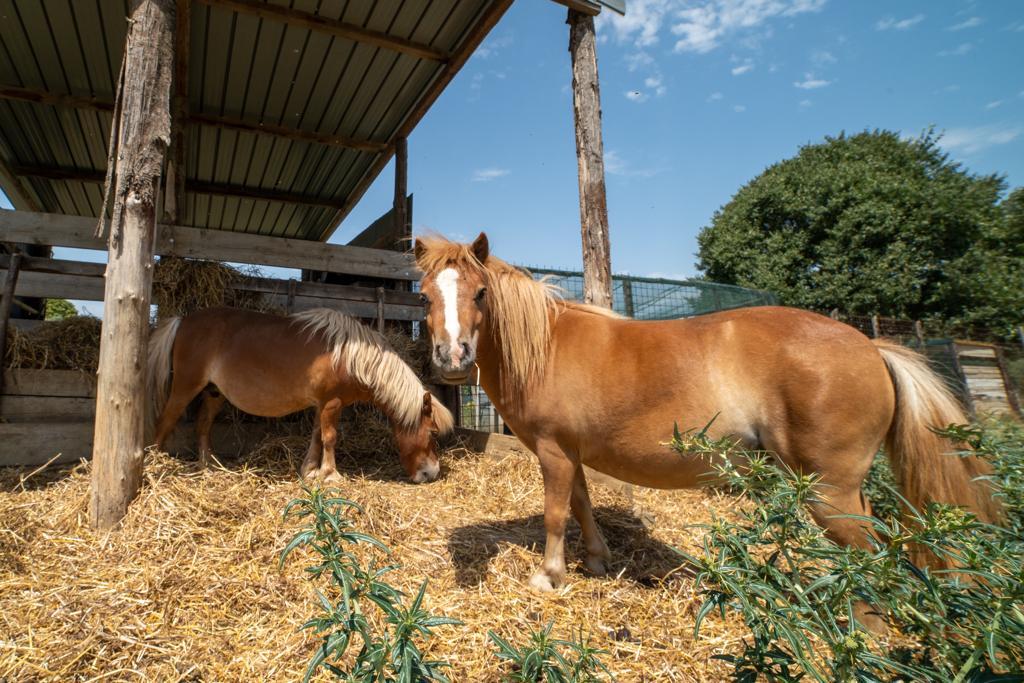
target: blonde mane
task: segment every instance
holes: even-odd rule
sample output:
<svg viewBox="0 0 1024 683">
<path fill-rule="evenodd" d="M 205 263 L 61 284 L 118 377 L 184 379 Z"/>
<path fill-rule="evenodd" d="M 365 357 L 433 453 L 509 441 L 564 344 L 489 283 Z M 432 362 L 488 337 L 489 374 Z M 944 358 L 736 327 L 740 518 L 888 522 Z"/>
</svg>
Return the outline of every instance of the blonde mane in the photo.
<svg viewBox="0 0 1024 683">
<path fill-rule="evenodd" d="M 544 280 L 537 281 L 526 272 L 490 254 L 483 264 L 474 255 L 470 245 L 452 242 L 437 235 L 417 237 L 418 248 L 417 265 L 424 273 L 435 274 L 448 267 L 473 269 L 482 274 L 489 292 L 489 331 L 499 349 L 501 358 L 500 373 L 501 389 L 506 399 L 514 403 L 521 401 L 525 391 L 541 378 L 546 366 L 554 319 L 564 310 L 569 309 L 612 317 L 621 317 L 603 308 L 562 300 L 559 289 Z"/>
<path fill-rule="evenodd" d="M 346 315 L 330 309 L 314 309 L 289 316 L 309 334 L 321 334 L 330 350 L 332 363 L 336 368 L 343 367 L 350 376 L 372 392 L 376 401 L 406 430 L 415 430 L 419 426 L 425 389 L 420 380 L 382 335 Z M 434 423 L 440 434 L 450 432 L 454 425 L 452 414 L 432 395 Z"/>
</svg>

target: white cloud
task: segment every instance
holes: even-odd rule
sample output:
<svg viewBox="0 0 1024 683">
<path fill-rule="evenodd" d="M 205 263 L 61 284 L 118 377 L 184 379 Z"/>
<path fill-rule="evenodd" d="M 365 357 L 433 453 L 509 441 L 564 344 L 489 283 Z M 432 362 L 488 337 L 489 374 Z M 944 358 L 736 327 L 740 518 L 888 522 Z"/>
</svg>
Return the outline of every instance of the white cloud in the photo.
<svg viewBox="0 0 1024 683">
<path fill-rule="evenodd" d="M 831 84 L 831 81 L 817 78 L 811 73 L 806 73 L 803 81 L 797 81 L 793 83 L 794 87 L 807 90 L 822 88 Z"/>
<path fill-rule="evenodd" d="M 815 51 L 811 57 L 811 61 L 818 66 L 823 66 L 836 63 L 838 60 L 830 51 Z"/>
<path fill-rule="evenodd" d="M 955 128 L 944 131 L 940 140 L 940 144 L 947 149 L 961 152 L 967 154 L 972 154 L 994 146 L 1007 144 L 1017 139 L 1024 131 L 1020 126 L 1012 126 L 1004 124 L 995 124 L 986 126 Z"/>
<path fill-rule="evenodd" d="M 488 182 L 506 176 L 510 174 L 510 170 L 501 168 L 491 167 L 490 168 L 478 169 L 473 172 L 472 181 L 475 182 Z"/>
<path fill-rule="evenodd" d="M 708 97 L 706 101 L 711 102 L 722 100 L 724 96 L 721 92 L 712 92 Z"/>
<path fill-rule="evenodd" d="M 626 98 L 633 102 L 641 103 L 646 101 L 649 97 L 647 94 L 638 90 L 631 90 L 624 93 Z"/>
<path fill-rule="evenodd" d="M 750 62 L 748 62 L 731 69 L 732 76 L 738 76 L 749 72 L 754 69 L 754 65 Z"/>
<path fill-rule="evenodd" d="M 812 106 L 812 101 L 808 99 L 804 99 L 799 102 L 799 106 L 803 108 L 806 108 Z"/>
<path fill-rule="evenodd" d="M 606 174 L 624 177 L 634 177 L 649 178 L 659 174 L 664 169 L 648 168 L 635 168 L 626 160 L 621 157 L 616 150 L 606 150 L 604 153 L 604 166 Z"/>
<path fill-rule="evenodd" d="M 1000 106 L 1005 102 L 1002 100 L 997 100 L 989 102 L 983 107 L 987 110 L 992 110 Z"/>
<path fill-rule="evenodd" d="M 947 28 L 950 31 L 958 31 L 979 26 L 984 22 L 980 17 L 973 16 L 964 21 Z"/>
<path fill-rule="evenodd" d="M 651 90 L 656 96 L 661 97 L 667 92 L 667 87 L 663 84 L 663 80 L 661 74 L 656 74 L 646 78 L 644 82 L 645 87 Z"/>
<path fill-rule="evenodd" d="M 954 49 L 941 51 L 937 54 L 942 57 L 953 56 L 963 56 L 969 53 L 973 48 L 973 44 L 968 42 L 969 43 L 963 43 L 959 45 Z"/>
<path fill-rule="evenodd" d="M 917 14 L 912 17 L 900 20 L 890 17 L 880 20 L 876 24 L 876 30 L 882 31 L 889 30 L 907 30 L 921 22 L 925 19 L 925 15 L 921 14 Z"/>
<path fill-rule="evenodd" d="M 743 105 L 734 105 L 733 107 L 733 111 L 737 113 L 741 113 L 746 111 L 746 107 Z"/>
<path fill-rule="evenodd" d="M 772 19 L 795 16 L 799 14 L 818 11 L 826 4 L 827 0 L 630 0 L 628 13 L 623 17 L 611 12 L 603 12 L 597 19 L 598 31 L 610 30 L 616 42 L 633 44 L 636 48 L 647 48 L 658 43 L 666 27 L 675 38 L 675 50 L 679 52 L 707 53 L 719 46 L 726 37 L 739 33 L 742 39 L 750 39 L 751 31 L 760 30 L 763 35 L 771 35 L 763 24 Z"/>
<path fill-rule="evenodd" d="M 625 59 L 628 69 L 632 72 L 637 70 L 642 67 L 651 66 L 654 62 L 653 56 L 646 52 L 641 50 L 628 54 Z"/>
<path fill-rule="evenodd" d="M 488 59 L 496 55 L 502 50 L 511 46 L 514 44 L 514 35 L 509 32 L 487 38 L 475 51 L 473 55 L 484 59 Z"/>
</svg>

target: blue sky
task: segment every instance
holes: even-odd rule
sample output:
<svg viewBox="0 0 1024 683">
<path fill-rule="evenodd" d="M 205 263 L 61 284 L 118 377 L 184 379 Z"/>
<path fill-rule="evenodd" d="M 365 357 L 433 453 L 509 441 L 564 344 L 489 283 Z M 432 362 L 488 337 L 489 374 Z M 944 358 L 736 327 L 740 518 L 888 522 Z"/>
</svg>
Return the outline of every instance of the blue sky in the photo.
<svg viewBox="0 0 1024 683">
<path fill-rule="evenodd" d="M 1021 0 L 868 2 L 845 0 L 630 0 L 624 19 L 607 13 L 597 21 L 613 271 L 683 278 L 696 274 L 696 234 L 737 189 L 772 163 L 796 154 L 799 146 L 842 131 L 887 128 L 913 136 L 932 125 L 944 133 L 943 146 L 974 173 L 1005 173 L 1011 186 L 1024 185 L 1024 4 Z M 410 137 L 409 188 L 415 195 L 415 231 L 432 230 L 466 240 L 486 229 L 496 253 L 519 264 L 579 269 L 581 265 L 576 167 L 565 7 L 545 0 L 519 0 Z M 388 167 L 332 241 L 345 242 L 391 205 L 392 171 Z"/>
<path fill-rule="evenodd" d="M 1024 184 L 1024 2 L 1018 0 L 865 2 L 857 0 L 629 0 L 627 17 L 601 16 L 598 32 L 613 271 L 686 277 L 696 274 L 696 234 L 741 186 L 774 162 L 794 155 L 802 144 L 821 141 L 825 135 L 885 127 L 913 136 L 932 125 L 945 133 L 943 146 L 974 173 L 1004 173 L 1012 187 Z M 465 239 L 487 229 L 495 253 L 520 264 L 581 268 L 578 200 L 565 9 L 551 1 L 517 1 L 410 138 L 410 188 L 416 195 L 414 226 Z M 386 171 L 338 235 L 341 242 L 390 204 L 392 175 Z"/>
</svg>

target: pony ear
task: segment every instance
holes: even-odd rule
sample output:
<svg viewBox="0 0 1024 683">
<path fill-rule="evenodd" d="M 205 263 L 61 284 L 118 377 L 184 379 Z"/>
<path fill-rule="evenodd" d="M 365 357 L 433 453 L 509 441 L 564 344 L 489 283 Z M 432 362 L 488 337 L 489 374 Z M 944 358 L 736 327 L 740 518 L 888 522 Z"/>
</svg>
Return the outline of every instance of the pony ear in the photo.
<svg viewBox="0 0 1024 683">
<path fill-rule="evenodd" d="M 413 252 L 415 261 L 418 262 L 420 261 L 425 251 L 425 247 L 421 241 L 417 239 L 414 243 L 414 247 Z"/>
<path fill-rule="evenodd" d="M 431 393 L 428 391 L 424 393 L 424 399 L 422 412 L 423 416 L 428 417 L 432 416 L 433 410 L 433 398 Z"/>
<path fill-rule="evenodd" d="M 489 254 L 489 244 L 487 236 L 483 231 L 478 236 L 474 241 L 471 246 L 472 251 L 477 260 L 482 264 L 486 262 Z"/>
</svg>

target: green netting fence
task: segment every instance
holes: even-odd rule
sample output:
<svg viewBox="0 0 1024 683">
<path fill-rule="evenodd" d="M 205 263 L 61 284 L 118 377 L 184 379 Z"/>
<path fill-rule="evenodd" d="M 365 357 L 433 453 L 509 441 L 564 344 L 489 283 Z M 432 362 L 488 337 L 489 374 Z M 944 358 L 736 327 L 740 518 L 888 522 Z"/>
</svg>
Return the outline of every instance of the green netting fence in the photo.
<svg viewBox="0 0 1024 683">
<path fill-rule="evenodd" d="M 613 307 L 616 312 L 633 318 L 645 320 L 662 320 L 693 316 L 718 311 L 751 306 L 774 305 L 778 303 L 777 298 L 769 292 L 696 280 L 673 280 L 625 275 L 613 275 Z M 583 300 L 583 273 L 542 268 L 529 268 L 530 272 L 537 278 L 543 277 L 563 290 L 566 299 Z"/>
</svg>

